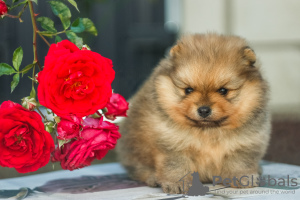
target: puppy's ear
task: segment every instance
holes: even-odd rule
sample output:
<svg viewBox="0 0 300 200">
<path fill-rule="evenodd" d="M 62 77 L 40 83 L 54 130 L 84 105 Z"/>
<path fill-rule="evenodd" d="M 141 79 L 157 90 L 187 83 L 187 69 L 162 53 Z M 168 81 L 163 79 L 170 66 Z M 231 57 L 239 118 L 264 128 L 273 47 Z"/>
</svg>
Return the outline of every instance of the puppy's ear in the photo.
<svg viewBox="0 0 300 200">
<path fill-rule="evenodd" d="M 250 47 L 246 46 L 243 50 L 243 55 L 246 61 L 247 61 L 247 65 L 252 66 L 250 67 L 254 67 L 254 65 L 256 61 L 256 56 L 254 52 Z"/>
<path fill-rule="evenodd" d="M 181 47 L 180 48 L 179 44 L 177 44 L 171 48 L 170 52 L 170 56 L 173 57 L 174 57 L 179 54 Z"/>
</svg>

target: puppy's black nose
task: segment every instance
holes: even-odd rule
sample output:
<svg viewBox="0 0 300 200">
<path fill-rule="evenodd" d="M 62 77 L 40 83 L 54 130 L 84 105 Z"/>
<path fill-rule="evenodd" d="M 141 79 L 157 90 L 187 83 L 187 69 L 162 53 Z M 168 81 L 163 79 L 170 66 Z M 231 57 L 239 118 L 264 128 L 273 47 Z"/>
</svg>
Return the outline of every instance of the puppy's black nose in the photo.
<svg viewBox="0 0 300 200">
<path fill-rule="evenodd" d="M 205 118 L 211 114 L 211 108 L 207 106 L 203 106 L 199 108 L 198 111 L 199 115 L 204 118 Z"/>
</svg>

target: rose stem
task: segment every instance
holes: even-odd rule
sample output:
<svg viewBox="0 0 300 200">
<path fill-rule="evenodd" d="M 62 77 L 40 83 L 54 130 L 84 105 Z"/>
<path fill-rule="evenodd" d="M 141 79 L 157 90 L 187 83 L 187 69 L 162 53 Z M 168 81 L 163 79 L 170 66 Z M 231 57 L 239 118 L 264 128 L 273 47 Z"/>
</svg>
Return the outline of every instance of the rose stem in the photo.
<svg viewBox="0 0 300 200">
<path fill-rule="evenodd" d="M 19 16 L 7 14 L 8 13 L 5 14 L 3 15 L 7 17 L 19 19 Z"/>
<path fill-rule="evenodd" d="M 34 88 L 34 84 L 35 72 L 35 66 L 34 64 L 33 71 L 33 75 L 32 80 L 33 78 L 32 83 L 32 88 Z M 40 110 L 38 106 L 36 108 L 39 113 L 43 118 L 44 119 L 47 121 L 47 119 L 46 118 Z"/>
<path fill-rule="evenodd" d="M 21 18 L 21 17 L 23 14 L 23 13 L 28 5 L 28 1 L 23 7 L 21 11 L 20 11 L 18 15 L 11 15 L 7 13 L 6 13 L 3 15 L 7 17 L 19 19 L 20 22 L 23 22 Z"/>
<path fill-rule="evenodd" d="M 39 35 L 50 48 L 50 44 L 40 32 L 38 32 Z"/>
<path fill-rule="evenodd" d="M 42 68 L 38 60 L 37 49 L 36 45 L 37 43 L 36 38 L 38 29 L 37 28 L 36 21 L 33 8 L 33 4 L 30 0 L 29 2 L 28 0 L 29 6 L 31 17 L 33 29 L 33 46 L 34 60 L 33 62 L 37 63 L 40 70 L 41 72 Z"/>
<path fill-rule="evenodd" d="M 35 78 L 35 66 L 36 68 L 35 63 L 33 67 L 32 80 L 32 86 L 33 90 L 34 88 L 35 79 L 34 81 Z"/>
<path fill-rule="evenodd" d="M 20 23 L 21 21 L 22 23 L 21 17 L 23 14 L 25 10 L 28 5 L 28 2 L 27 2 L 19 13 L 18 15 Z"/>
<path fill-rule="evenodd" d="M 35 71 L 35 65 L 33 68 L 33 75 L 32 79 L 33 78 L 32 82 L 32 86 L 34 89 L 34 85 Z M 47 121 L 47 119 L 46 118 L 40 110 L 38 106 L 36 108 L 37 110 L 43 118 Z"/>
<path fill-rule="evenodd" d="M 40 110 L 39 107 L 36 107 L 37 110 L 42 117 L 47 121 L 47 119 L 46 118 Z"/>
<path fill-rule="evenodd" d="M 38 30 L 37 28 L 36 21 L 33 8 L 33 5 L 31 1 L 28 1 L 29 5 L 29 6 L 31 17 L 33 29 L 33 45 L 34 61 L 32 62 L 37 63 L 37 64 L 41 72 L 42 68 L 38 60 L 37 49 L 37 42 L 36 38 Z M 33 86 L 34 89 L 35 68 L 35 65 L 33 68 L 32 86 Z M 47 120 L 45 116 L 43 114 L 37 106 L 36 108 L 37 110 L 42 117 L 46 120 Z"/>
</svg>

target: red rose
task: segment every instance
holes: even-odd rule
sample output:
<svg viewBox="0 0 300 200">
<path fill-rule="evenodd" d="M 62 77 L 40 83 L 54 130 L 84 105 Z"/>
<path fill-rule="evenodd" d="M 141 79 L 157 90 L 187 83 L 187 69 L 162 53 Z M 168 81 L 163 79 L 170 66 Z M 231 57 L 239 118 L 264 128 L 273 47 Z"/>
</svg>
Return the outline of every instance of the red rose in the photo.
<svg viewBox="0 0 300 200">
<path fill-rule="evenodd" d="M 41 118 L 39 114 L 34 111 L 27 110 L 20 105 L 10 101 L 4 101 L 0 107 L 0 155 L 0 165 L 4 167 L 14 167 L 19 173 L 23 173 L 35 171 L 40 168 L 46 165 L 49 161 L 51 152 L 54 148 L 54 144 L 53 140 L 51 136 L 48 132 L 44 130 L 44 125 Z"/>
<path fill-rule="evenodd" d="M 1 16 L 7 13 L 8 9 L 6 4 L 5 3 L 5 2 L 1 1 L 3 0 L 0 0 L 0 16 Z"/>
<path fill-rule="evenodd" d="M 58 124 L 57 127 L 57 131 L 58 135 L 57 138 L 61 140 L 66 140 L 74 138 L 78 136 L 79 136 L 79 131 L 80 131 L 82 127 L 81 122 L 81 118 L 71 115 L 72 116 L 62 117 L 61 116 L 61 120 Z"/>
<path fill-rule="evenodd" d="M 103 121 L 101 117 L 101 119 L 86 118 L 83 123 L 83 129 L 80 134 L 80 138 L 63 145 L 62 149 L 57 148 L 53 155 L 52 161 L 60 161 L 63 169 L 73 170 L 87 166 L 91 164 L 94 159 L 102 159 L 106 155 L 108 151 L 114 148 L 118 140 L 121 136 L 118 130 L 118 126 L 115 125 L 109 122 Z"/>
<path fill-rule="evenodd" d="M 79 116 L 86 116 L 94 113 L 105 106 L 112 94 L 111 84 L 116 74 L 112 68 L 112 61 L 109 59 L 89 50 L 81 50 L 74 44 L 67 40 L 64 40 L 56 44 L 52 44 L 46 57 L 45 58 L 45 65 L 43 70 L 38 75 L 39 86 L 38 87 L 38 98 L 40 103 L 46 107 L 52 109 L 53 112 L 60 116 L 64 116 L 69 114 L 73 114 Z"/>
<path fill-rule="evenodd" d="M 105 113 L 105 117 L 111 120 L 113 120 L 117 117 L 115 116 L 123 116 L 127 117 L 126 112 L 128 110 L 128 106 L 129 104 L 125 99 L 124 97 L 119 94 L 113 93 L 111 98 L 110 99 L 110 100 L 106 106 L 107 110 L 109 110 Z"/>
</svg>

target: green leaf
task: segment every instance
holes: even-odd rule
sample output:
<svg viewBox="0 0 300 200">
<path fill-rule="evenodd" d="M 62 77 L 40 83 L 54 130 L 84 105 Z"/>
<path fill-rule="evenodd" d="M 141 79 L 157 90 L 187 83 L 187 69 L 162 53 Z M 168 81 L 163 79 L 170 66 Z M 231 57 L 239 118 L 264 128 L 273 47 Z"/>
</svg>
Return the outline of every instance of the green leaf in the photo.
<svg viewBox="0 0 300 200">
<path fill-rule="evenodd" d="M 48 121 L 44 123 L 45 129 L 47 132 L 52 133 L 54 131 L 55 127 L 55 122 L 51 121 Z"/>
<path fill-rule="evenodd" d="M 57 124 L 60 123 L 61 119 L 59 116 L 56 116 L 55 115 L 54 120 Z"/>
<path fill-rule="evenodd" d="M 81 19 L 83 18 L 78 18 L 72 23 L 71 28 L 71 30 L 76 33 L 80 33 L 86 30 L 85 29 L 85 28 L 83 24 Z"/>
<path fill-rule="evenodd" d="M 78 47 L 81 49 L 83 45 L 83 40 L 82 38 L 77 36 L 74 32 L 70 31 L 67 31 L 66 34 L 67 36 L 71 41 L 72 42 Z"/>
<path fill-rule="evenodd" d="M 37 21 L 41 23 L 41 27 L 47 31 L 51 32 L 52 33 L 56 33 L 57 31 L 54 26 L 54 23 L 50 18 L 46 17 L 41 17 L 37 18 Z"/>
<path fill-rule="evenodd" d="M 11 83 L 11 93 L 12 93 L 18 84 L 20 79 L 20 75 L 19 74 L 15 74 L 13 77 L 13 81 Z"/>
<path fill-rule="evenodd" d="M 46 111 L 48 115 L 52 114 L 52 112 L 46 108 Z"/>
<path fill-rule="evenodd" d="M 76 33 L 87 32 L 88 32 L 94 35 L 95 36 L 99 35 L 98 34 L 96 27 L 95 27 L 93 22 L 90 19 L 86 18 L 79 18 L 77 19 L 72 23 L 71 30 Z"/>
<path fill-rule="evenodd" d="M 57 1 L 50 1 L 49 3 L 51 6 L 53 13 L 61 19 L 63 26 L 65 30 L 69 27 L 71 23 L 70 24 L 71 13 L 69 9 L 64 3 Z"/>
<path fill-rule="evenodd" d="M 19 1 L 20 0 L 13 0 L 13 3 L 15 3 Z"/>
<path fill-rule="evenodd" d="M 91 20 L 87 18 L 83 18 L 82 21 L 82 22 L 84 25 L 86 30 L 85 31 L 90 33 L 95 36 L 99 35 L 98 34 L 98 32 L 95 26 L 94 25 L 94 24 Z"/>
<path fill-rule="evenodd" d="M 61 42 L 62 40 L 62 38 L 61 37 L 57 35 L 55 38 L 55 43 Z"/>
<path fill-rule="evenodd" d="M 77 6 L 77 4 L 75 0 L 68 0 L 70 4 L 71 4 L 76 8 L 78 12 L 80 12 Z"/>
<path fill-rule="evenodd" d="M 16 49 L 13 54 L 13 60 L 12 60 L 14 68 L 18 71 L 19 71 L 19 68 L 21 64 L 23 57 L 23 51 L 22 47 L 20 47 Z"/>
<path fill-rule="evenodd" d="M 0 63 L 0 76 L 5 75 L 10 75 L 14 73 L 16 73 L 16 71 L 9 65 L 5 63 Z"/>
<path fill-rule="evenodd" d="M 23 76 L 23 75 L 27 73 L 28 71 L 29 73 L 29 71 L 34 65 L 35 64 L 30 64 L 28 65 L 21 70 L 20 72 L 22 73 L 22 78 Z"/>
<path fill-rule="evenodd" d="M 59 148 L 60 148 L 65 144 L 71 142 L 71 140 L 62 140 L 58 139 Z"/>
<path fill-rule="evenodd" d="M 32 89 L 30 93 L 30 97 L 29 95 L 30 98 L 35 98 L 36 96 L 36 92 L 33 86 Z"/>
<path fill-rule="evenodd" d="M 31 1 L 37 4 L 38 4 L 38 0 L 29 0 Z"/>
</svg>

